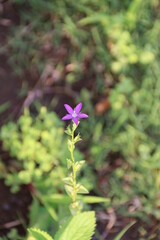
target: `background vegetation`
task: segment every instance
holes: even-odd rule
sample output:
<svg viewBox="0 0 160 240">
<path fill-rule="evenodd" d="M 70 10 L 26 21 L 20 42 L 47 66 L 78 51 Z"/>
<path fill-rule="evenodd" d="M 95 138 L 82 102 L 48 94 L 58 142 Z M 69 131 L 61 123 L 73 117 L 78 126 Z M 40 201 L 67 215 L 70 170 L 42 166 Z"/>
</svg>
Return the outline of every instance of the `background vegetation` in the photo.
<svg viewBox="0 0 160 240">
<path fill-rule="evenodd" d="M 14 193 L 21 184 L 33 184 L 43 204 L 43 208 L 35 197 L 31 208 L 40 210 L 34 210 L 35 215 L 30 217 L 30 224 L 37 226 L 54 234 L 50 218 L 54 219 L 55 226 L 57 226 L 57 220 L 63 219 L 64 207 L 60 206 L 55 198 L 51 206 L 49 197 L 44 199 L 50 194 L 64 193 L 62 179 L 65 175 L 66 167 L 65 159 L 68 153 L 66 148 L 63 124 L 59 118 L 63 116 L 63 104 L 68 103 L 74 106 L 78 102 L 83 101 L 83 111 L 89 114 L 89 119 L 80 123 L 80 131 L 84 141 L 78 145 L 77 158 L 85 157 L 88 165 L 83 170 L 81 179 L 95 196 L 102 196 L 110 199 L 110 204 L 85 205 L 86 209 L 94 208 L 97 213 L 98 225 L 95 239 L 111 239 L 103 236 L 105 231 L 112 232 L 119 217 L 130 222 L 134 219 L 138 222 L 136 239 L 159 239 L 158 227 L 153 230 L 153 225 L 159 226 L 160 214 L 160 136 L 160 70 L 159 66 L 160 56 L 159 42 L 160 36 L 160 5 L 158 0 L 127 0 L 123 1 L 113 0 L 80 0 L 76 2 L 72 0 L 38 0 L 11 0 L 12 4 L 18 13 L 19 22 L 11 27 L 6 41 L 1 48 L 1 53 L 8 57 L 8 61 L 17 76 L 23 79 L 23 87 L 21 91 L 21 99 L 23 99 L 23 105 L 21 109 L 28 108 L 15 123 L 12 119 L 2 125 L 0 137 L 4 151 L 8 151 L 13 160 L 8 167 L 3 161 L 1 175 Z M 110 211 L 112 211 L 116 219 L 112 227 L 108 227 L 102 216 L 102 212 L 110 218 Z M 40 221 L 41 217 L 44 213 L 44 208 L 48 210 L 45 224 Z"/>
</svg>

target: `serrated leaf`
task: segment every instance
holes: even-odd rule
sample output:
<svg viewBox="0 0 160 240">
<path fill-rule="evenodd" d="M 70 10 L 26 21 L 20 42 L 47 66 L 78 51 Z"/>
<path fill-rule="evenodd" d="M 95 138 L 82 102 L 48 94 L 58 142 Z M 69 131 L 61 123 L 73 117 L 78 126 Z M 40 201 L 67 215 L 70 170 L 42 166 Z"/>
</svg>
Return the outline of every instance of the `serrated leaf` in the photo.
<svg viewBox="0 0 160 240">
<path fill-rule="evenodd" d="M 88 194 L 89 193 L 87 189 L 82 185 L 78 185 L 80 186 L 77 186 L 77 193 L 84 194 Z"/>
<path fill-rule="evenodd" d="M 64 186 L 67 193 L 70 197 L 73 197 L 73 187 L 68 185 L 66 185 Z"/>
<path fill-rule="evenodd" d="M 34 240 L 53 240 L 53 238 L 47 233 L 39 229 L 34 228 L 30 228 L 29 230 L 28 228 L 29 233 L 36 239 Z"/>
<path fill-rule="evenodd" d="M 67 159 L 67 168 L 70 169 L 72 165 L 72 161 L 69 159 Z"/>
<path fill-rule="evenodd" d="M 75 166 L 75 170 L 78 171 L 80 171 L 82 167 L 85 163 L 85 161 L 83 159 L 82 161 L 76 162 Z"/>
<path fill-rule="evenodd" d="M 95 224 L 96 224 L 95 213 L 92 211 L 88 212 L 81 213 L 73 217 L 68 219 L 66 222 L 57 233 L 55 237 L 55 240 L 91 240 L 92 235 L 94 234 Z"/>
<path fill-rule="evenodd" d="M 78 134 L 74 139 L 74 143 L 75 143 L 82 140 L 80 137 L 80 134 Z"/>
<path fill-rule="evenodd" d="M 65 131 L 66 134 L 70 136 L 72 136 L 72 132 L 70 128 L 70 127 L 69 125 Z"/>
</svg>

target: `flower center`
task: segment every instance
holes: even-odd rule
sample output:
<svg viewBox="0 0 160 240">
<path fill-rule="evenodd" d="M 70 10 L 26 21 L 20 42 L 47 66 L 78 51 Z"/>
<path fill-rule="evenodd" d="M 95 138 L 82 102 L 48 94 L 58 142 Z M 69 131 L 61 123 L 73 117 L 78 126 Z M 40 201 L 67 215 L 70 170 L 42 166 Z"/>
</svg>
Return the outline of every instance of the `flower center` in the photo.
<svg viewBox="0 0 160 240">
<path fill-rule="evenodd" d="M 74 111 L 72 115 L 73 118 L 77 117 L 77 115 L 75 111 Z"/>
</svg>

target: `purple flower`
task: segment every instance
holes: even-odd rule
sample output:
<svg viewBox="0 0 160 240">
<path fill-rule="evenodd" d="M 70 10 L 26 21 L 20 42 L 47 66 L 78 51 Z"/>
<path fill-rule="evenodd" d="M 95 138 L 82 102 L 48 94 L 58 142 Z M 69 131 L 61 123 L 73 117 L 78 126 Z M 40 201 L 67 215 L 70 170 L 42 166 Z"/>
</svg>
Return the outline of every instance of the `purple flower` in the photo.
<svg viewBox="0 0 160 240">
<path fill-rule="evenodd" d="M 74 111 L 68 104 L 64 104 L 64 106 L 66 109 L 68 113 L 68 114 L 63 117 L 62 120 L 70 120 L 72 119 L 77 126 L 78 124 L 78 119 L 81 118 L 88 118 L 88 115 L 84 113 L 82 113 L 80 112 L 82 107 L 82 103 L 79 103 L 74 109 Z"/>
</svg>

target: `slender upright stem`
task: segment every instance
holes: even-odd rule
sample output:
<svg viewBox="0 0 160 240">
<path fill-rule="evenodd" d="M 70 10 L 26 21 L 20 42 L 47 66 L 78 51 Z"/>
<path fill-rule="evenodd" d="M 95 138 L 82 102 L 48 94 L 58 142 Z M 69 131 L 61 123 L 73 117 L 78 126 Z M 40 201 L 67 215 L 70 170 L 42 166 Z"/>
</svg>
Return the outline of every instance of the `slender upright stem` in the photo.
<svg viewBox="0 0 160 240">
<path fill-rule="evenodd" d="M 69 207 L 72 215 L 75 215 L 81 212 L 82 208 L 82 204 L 80 200 L 77 199 L 77 195 L 78 193 L 82 193 L 83 195 L 83 191 L 85 194 L 87 190 L 81 185 L 79 184 L 77 184 L 77 173 L 79 170 L 84 161 L 80 161 L 80 163 L 76 162 L 75 163 L 74 155 L 74 151 L 76 142 L 80 141 L 80 135 L 74 136 L 75 131 L 77 127 L 75 124 L 74 122 L 72 128 L 70 127 L 69 126 L 66 132 L 66 133 L 72 138 L 68 140 L 68 148 L 70 152 L 71 158 L 67 160 L 67 164 L 69 169 L 71 168 L 71 172 L 69 175 L 69 177 L 64 179 L 65 183 L 66 183 L 65 188 L 69 196 L 71 197 L 72 201 L 72 202 Z"/>
<path fill-rule="evenodd" d="M 73 203 L 76 202 L 77 193 L 76 192 L 76 173 L 75 166 L 74 153 L 73 155 L 74 149 L 74 130 L 72 127 L 72 139 L 71 154 L 72 165 L 72 169 L 73 173 L 72 171 L 73 177 L 73 186 L 74 192 L 73 199 Z"/>
</svg>

